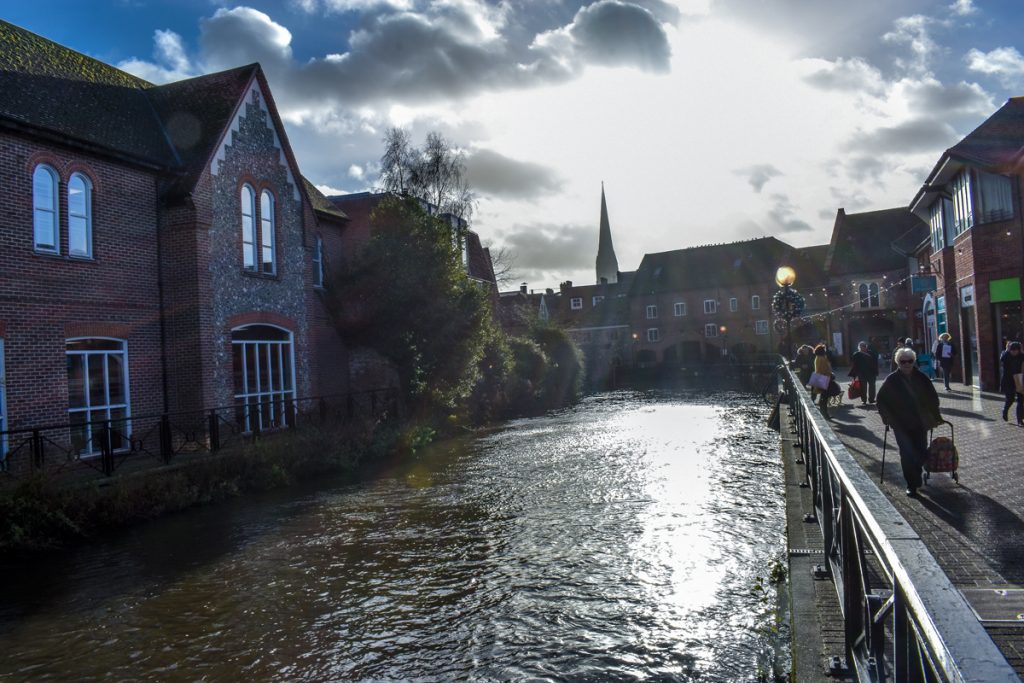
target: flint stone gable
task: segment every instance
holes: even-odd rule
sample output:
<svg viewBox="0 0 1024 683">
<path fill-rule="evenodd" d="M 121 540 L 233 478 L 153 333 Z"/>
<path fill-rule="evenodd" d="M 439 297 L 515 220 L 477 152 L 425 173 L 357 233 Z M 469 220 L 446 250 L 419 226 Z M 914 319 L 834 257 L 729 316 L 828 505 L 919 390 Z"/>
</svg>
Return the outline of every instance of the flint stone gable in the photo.
<svg viewBox="0 0 1024 683">
<path fill-rule="evenodd" d="M 216 355 L 214 382 L 219 406 L 232 403 L 233 388 L 230 321 L 232 317 L 255 312 L 273 313 L 292 321 L 297 395 L 311 394 L 308 340 L 306 289 L 304 285 L 305 250 L 302 202 L 270 116 L 255 84 L 233 123 L 233 131 L 227 134 L 210 169 L 211 207 L 209 272 L 212 294 L 213 344 Z M 275 275 L 244 272 L 241 236 L 241 187 L 247 181 L 254 189 L 258 212 L 261 192 L 268 190 L 274 197 L 275 226 Z"/>
</svg>

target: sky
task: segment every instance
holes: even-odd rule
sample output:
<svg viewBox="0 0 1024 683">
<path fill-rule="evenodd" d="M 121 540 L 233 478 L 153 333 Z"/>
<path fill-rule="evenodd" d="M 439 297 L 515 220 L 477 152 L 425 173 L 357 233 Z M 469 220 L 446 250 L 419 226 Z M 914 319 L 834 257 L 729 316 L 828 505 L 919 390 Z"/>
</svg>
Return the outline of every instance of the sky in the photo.
<svg viewBox="0 0 1024 683">
<path fill-rule="evenodd" d="M 159 84 L 260 61 L 303 174 L 329 195 L 375 189 L 385 130 L 402 125 L 419 145 L 430 131 L 439 131 L 465 154 L 469 179 L 479 198 L 472 227 L 493 250 L 503 249 L 514 257 L 513 279 L 504 289 L 525 281 L 531 289 L 594 283 L 602 182 L 620 271 L 637 269 L 643 254 L 772 235 L 796 247 L 827 243 L 838 207 L 852 213 L 907 206 L 940 155 L 1015 95 L 1024 95 L 1024 4 L 1017 0 L 511 0 L 250 0 L 244 4 L 210 0 L 37 0 L 0 4 L 1 18 Z"/>
</svg>

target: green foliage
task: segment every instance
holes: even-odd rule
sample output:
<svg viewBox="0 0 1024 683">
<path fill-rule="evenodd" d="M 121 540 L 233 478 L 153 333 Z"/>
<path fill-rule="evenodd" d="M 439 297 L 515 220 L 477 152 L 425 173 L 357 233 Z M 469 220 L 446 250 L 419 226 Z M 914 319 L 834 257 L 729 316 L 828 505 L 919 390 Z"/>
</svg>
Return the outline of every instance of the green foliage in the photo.
<svg viewBox="0 0 1024 683">
<path fill-rule="evenodd" d="M 450 413 L 469 397 L 479 379 L 479 365 L 491 336 L 491 318 L 488 291 L 468 278 L 462 266 L 459 229 L 425 211 L 415 199 L 392 196 L 382 200 L 371 216 L 372 235 L 366 247 L 341 269 L 332 286 L 333 307 L 338 313 L 339 332 L 351 343 L 376 349 L 396 365 L 406 398 L 425 413 L 436 409 Z"/>
<path fill-rule="evenodd" d="M 542 390 L 545 405 L 550 408 L 566 405 L 575 401 L 580 395 L 584 373 L 583 356 L 577 345 L 564 330 L 548 323 L 537 323 L 531 331 L 531 336 L 548 359 L 548 366 L 544 375 Z"/>
</svg>

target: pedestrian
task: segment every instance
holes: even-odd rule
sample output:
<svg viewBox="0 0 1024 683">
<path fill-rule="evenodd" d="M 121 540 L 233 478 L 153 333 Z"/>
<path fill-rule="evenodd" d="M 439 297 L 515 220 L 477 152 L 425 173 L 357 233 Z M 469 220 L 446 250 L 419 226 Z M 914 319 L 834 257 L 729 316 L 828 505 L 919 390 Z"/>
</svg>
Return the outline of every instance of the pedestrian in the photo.
<svg viewBox="0 0 1024 683">
<path fill-rule="evenodd" d="M 878 370 L 876 357 L 870 353 L 867 341 L 860 341 L 858 345 L 858 349 L 851 357 L 852 366 L 848 376 L 860 379 L 861 389 L 860 397 L 862 404 L 875 403 L 876 385 Z"/>
<path fill-rule="evenodd" d="M 814 359 L 813 372 L 831 378 L 833 373 L 832 366 L 828 358 L 825 344 L 818 344 L 813 351 Z M 829 419 L 828 403 L 829 397 L 828 392 L 828 388 L 821 388 L 816 386 L 812 388 L 812 397 L 817 396 L 820 410 L 825 418 Z"/>
<path fill-rule="evenodd" d="M 900 348 L 893 355 L 899 369 L 889 374 L 883 382 L 877 393 L 877 402 L 879 413 L 886 426 L 892 428 L 899 450 L 902 469 L 907 486 L 905 494 L 914 498 L 922 482 L 922 467 L 927 457 L 927 432 L 942 422 L 939 410 L 939 399 L 931 380 L 916 367 L 916 354 L 911 348 Z"/>
<path fill-rule="evenodd" d="M 802 344 L 798 349 L 796 358 L 794 362 L 799 380 L 800 379 L 801 385 L 806 387 L 810 380 L 810 376 L 814 370 L 814 361 L 813 348 L 806 344 Z"/>
<path fill-rule="evenodd" d="M 933 357 L 937 359 L 942 370 L 944 384 L 947 391 L 951 391 L 950 384 L 950 376 L 957 351 L 956 345 L 952 341 L 952 336 L 947 332 L 940 334 L 933 350 Z"/>
<path fill-rule="evenodd" d="M 1019 392 L 1020 388 L 1017 384 L 1014 375 L 1019 375 L 1024 367 L 1024 354 L 1022 354 L 1022 344 L 1018 341 L 1012 341 L 1007 343 L 1006 349 L 1002 352 L 1000 359 L 1001 370 L 1000 387 L 1004 394 L 1005 401 L 1002 413 L 1002 419 L 1007 422 L 1010 407 L 1016 402 L 1016 421 L 1019 426 L 1024 426 L 1024 396 Z"/>
</svg>

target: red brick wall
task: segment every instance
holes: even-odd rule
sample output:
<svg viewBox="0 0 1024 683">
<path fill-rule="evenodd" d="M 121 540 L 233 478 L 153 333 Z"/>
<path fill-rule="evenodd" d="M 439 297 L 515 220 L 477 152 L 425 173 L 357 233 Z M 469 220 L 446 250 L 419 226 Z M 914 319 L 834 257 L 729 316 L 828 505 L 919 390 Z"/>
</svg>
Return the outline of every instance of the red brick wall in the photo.
<svg viewBox="0 0 1024 683">
<path fill-rule="evenodd" d="M 68 422 L 68 398 L 65 341 L 69 336 L 88 335 L 113 336 L 127 341 L 131 411 L 139 416 L 163 411 L 157 255 L 156 177 L 152 173 L 7 133 L 0 135 L 0 186 L 5 201 L 0 202 L 0 326 L 4 339 L 9 427 Z M 60 255 L 36 254 L 33 239 L 32 176 L 35 161 L 45 159 L 60 177 L 59 195 Z M 67 181 L 74 170 L 87 174 L 92 182 L 93 259 L 68 258 Z"/>
</svg>

